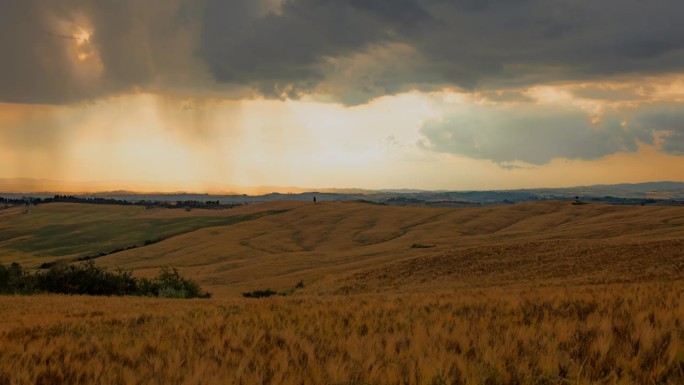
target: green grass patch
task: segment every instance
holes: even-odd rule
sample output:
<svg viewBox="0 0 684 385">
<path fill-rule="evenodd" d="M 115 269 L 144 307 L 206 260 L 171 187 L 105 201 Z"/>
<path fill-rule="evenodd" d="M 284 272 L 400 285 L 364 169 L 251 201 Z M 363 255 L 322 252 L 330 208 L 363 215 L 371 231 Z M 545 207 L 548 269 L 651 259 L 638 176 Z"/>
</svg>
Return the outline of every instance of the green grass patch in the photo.
<svg viewBox="0 0 684 385">
<path fill-rule="evenodd" d="M 86 205 L 72 206 L 72 213 L 65 213 L 60 207 L 51 218 L 46 211 L 22 217 L 20 221 L 0 229 L 0 242 L 5 242 L 4 249 L 29 253 L 37 256 L 54 257 L 72 256 L 76 258 L 95 257 L 127 249 L 148 245 L 171 237 L 209 227 L 228 226 L 270 215 L 280 214 L 288 210 L 272 210 L 248 215 L 192 217 L 168 218 L 147 218 L 143 215 L 130 215 L 141 213 L 137 208 L 126 208 L 117 213 L 104 210 L 99 215 L 87 206 L 85 212 L 78 215 L 79 208 Z"/>
</svg>

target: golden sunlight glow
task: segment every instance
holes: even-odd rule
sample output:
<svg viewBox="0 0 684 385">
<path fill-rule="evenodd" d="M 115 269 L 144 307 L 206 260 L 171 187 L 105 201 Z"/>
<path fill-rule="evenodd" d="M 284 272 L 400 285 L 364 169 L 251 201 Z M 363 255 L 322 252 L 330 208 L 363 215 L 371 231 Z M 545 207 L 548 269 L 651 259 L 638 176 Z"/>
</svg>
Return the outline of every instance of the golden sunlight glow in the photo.
<svg viewBox="0 0 684 385">
<path fill-rule="evenodd" d="M 526 97 L 498 102 L 482 95 L 445 91 L 430 93 L 414 92 L 379 98 L 367 104 L 351 107 L 308 100 L 295 101 L 182 99 L 152 94 L 135 94 L 101 100 L 89 105 L 73 105 L 60 107 L 0 105 L 0 127 L 4 130 L 0 142 L 0 162 L 17 166 L 0 168 L 0 178 L 48 178 L 72 181 L 99 181 L 92 185 L 143 190 L 245 191 L 253 186 L 296 186 L 314 188 L 335 187 L 453 189 L 495 189 L 669 180 L 681 179 L 682 156 L 664 154 L 660 150 L 662 137 L 632 153 L 617 153 L 595 160 L 554 159 L 545 165 L 533 165 L 518 161 L 508 162 L 513 168 L 506 169 L 495 162 L 435 152 L 419 144 L 424 137 L 420 129 L 427 121 L 438 121 L 454 110 L 475 114 L 483 103 L 488 108 L 515 108 L 515 104 L 530 107 L 559 106 L 586 114 L 587 122 L 599 123 L 605 112 L 625 103 L 625 99 L 611 98 L 613 90 L 634 89 L 644 85 L 637 79 L 625 84 L 569 84 L 513 90 Z M 638 104 L 662 99 L 669 94 L 674 100 L 680 97 L 683 83 L 666 84 L 668 79 L 655 79 L 646 96 L 632 94 L 645 100 L 629 101 Z M 77 44 L 90 47 L 90 35 L 84 30 Z M 625 130 L 630 126 L 626 117 L 618 122 Z"/>
<path fill-rule="evenodd" d="M 81 61 L 85 61 L 92 57 L 95 53 L 95 49 L 90 42 L 91 33 L 85 29 L 77 27 L 75 32 L 73 36 L 76 43 L 77 48 L 77 52 L 76 57 Z"/>
<path fill-rule="evenodd" d="M 77 31 L 74 35 L 74 37 L 76 41 L 79 46 L 83 45 L 89 42 L 90 40 L 91 33 L 88 31 L 80 27 L 76 27 Z"/>
<path fill-rule="evenodd" d="M 643 46 L 630 41 L 629 25 L 640 27 L 656 24 L 663 6 L 641 15 L 639 6 L 629 6 L 630 25 L 592 19 L 576 23 L 574 15 L 587 7 L 571 3 L 534 10 L 540 17 L 563 12 L 563 28 L 548 28 L 524 17 L 513 25 L 490 27 L 506 17 L 526 15 L 526 7 L 467 9 L 442 2 L 407 2 L 400 10 L 386 2 L 313 7 L 305 0 L 191 1 L 187 0 L 112 2 L 20 0 L 2 8 L 7 49 L 0 65 L 0 181 L 14 179 L 63 181 L 109 189 L 223 191 L 255 191 L 262 188 L 436 189 L 443 190 L 499 189 L 673 180 L 684 182 L 684 69 L 675 65 L 683 52 L 670 45 Z M 617 48 L 600 55 L 591 55 L 592 36 L 604 33 Z M 649 37 L 671 36 L 671 14 Z M 511 49 L 521 40 L 526 52 Z M 355 29 L 351 37 L 337 32 Z"/>
</svg>

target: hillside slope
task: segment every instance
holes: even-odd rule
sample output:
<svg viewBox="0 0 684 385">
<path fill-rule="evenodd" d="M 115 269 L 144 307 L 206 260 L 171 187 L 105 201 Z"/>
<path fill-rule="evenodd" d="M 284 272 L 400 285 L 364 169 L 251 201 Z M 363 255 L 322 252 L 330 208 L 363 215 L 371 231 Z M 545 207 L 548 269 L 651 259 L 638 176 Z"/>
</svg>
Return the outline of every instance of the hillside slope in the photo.
<svg viewBox="0 0 684 385">
<path fill-rule="evenodd" d="M 313 294 L 338 294 L 385 291 L 446 290 L 461 288 L 519 285 L 556 285 L 681 279 L 684 273 L 684 207 L 620 206 L 597 204 L 573 205 L 569 202 L 556 201 L 464 208 L 397 207 L 357 202 L 303 202 L 292 201 L 247 205 L 228 210 L 147 209 L 140 207 L 60 203 L 0 210 L 0 263 L 16 261 L 33 268 L 45 262 L 95 256 L 98 264 L 135 270 L 138 275 L 154 275 L 161 266 L 174 266 L 218 296 L 235 296 L 245 291 L 269 288 L 286 291 L 301 280 L 307 285 L 301 292 Z"/>
<path fill-rule="evenodd" d="M 207 227 L 226 226 L 259 218 L 265 215 L 276 215 L 288 210 L 287 205 L 253 206 L 243 206 L 237 209 L 217 210 L 196 209 L 192 210 L 155 208 L 149 209 L 139 206 L 105 205 L 69 203 L 53 203 L 34 206 L 21 206 L 0 210 L 0 264 L 15 261 L 33 267 L 47 262 L 62 261 L 72 261 L 76 259 L 94 257 L 126 249 L 145 246 L 181 234 Z"/>
<path fill-rule="evenodd" d="M 155 244 L 102 257 L 97 263 L 134 269 L 141 274 L 153 274 L 160 265 L 176 266 L 218 295 L 237 295 L 243 291 L 270 287 L 279 290 L 288 289 L 301 279 L 307 283 L 304 292 L 341 294 L 356 292 L 398 290 L 448 290 L 454 288 L 505 285 L 547 285 L 681 279 L 684 271 L 684 209 L 677 207 L 618 206 L 591 204 L 575 206 L 567 202 L 526 203 L 478 208 L 460 208 L 391 207 L 360 203 L 324 203 L 292 202 L 286 204 L 289 211 L 223 227 L 206 228 L 177 236 Z M 284 203 L 257 205 L 262 210 L 283 207 Z"/>
</svg>

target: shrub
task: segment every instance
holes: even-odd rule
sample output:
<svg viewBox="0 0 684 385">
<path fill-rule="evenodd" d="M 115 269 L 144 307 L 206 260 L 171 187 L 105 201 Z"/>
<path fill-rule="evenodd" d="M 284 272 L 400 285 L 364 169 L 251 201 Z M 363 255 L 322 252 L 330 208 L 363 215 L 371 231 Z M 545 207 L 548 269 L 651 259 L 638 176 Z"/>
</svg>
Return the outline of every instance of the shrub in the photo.
<svg viewBox="0 0 684 385">
<path fill-rule="evenodd" d="M 258 298 L 269 297 L 277 294 L 277 292 L 272 290 L 269 288 L 270 289 L 260 290 L 255 290 L 251 292 L 247 292 L 243 293 L 243 297 L 248 298 Z"/>
<path fill-rule="evenodd" d="M 7 294 L 17 294 L 25 292 L 33 292 L 35 289 L 35 281 L 32 276 L 28 275 L 18 263 L 14 262 L 9 266 L 0 265 L 0 293 Z"/>
<path fill-rule="evenodd" d="M 163 267 L 155 280 L 158 286 L 157 292 L 157 296 L 165 298 L 210 298 L 210 294 L 202 291 L 199 285 L 195 282 L 187 279 L 181 276 L 177 269 L 173 268 Z"/>
<path fill-rule="evenodd" d="M 284 296 L 288 296 L 294 294 L 297 290 L 305 287 L 305 283 L 301 280 L 296 283 L 295 286 L 286 290 L 279 292 L 273 291 L 272 289 L 268 288 L 264 290 L 255 290 L 250 292 L 246 292 L 241 295 L 246 298 L 260 298 L 269 297 L 275 295 Z"/>
<path fill-rule="evenodd" d="M 37 285 L 38 291 L 66 294 L 111 295 L 117 295 L 136 294 L 137 290 L 137 282 L 130 272 L 118 269 L 114 272 L 110 272 L 103 268 L 95 265 L 94 261 L 91 260 L 84 263 L 76 265 L 70 264 L 57 264 L 52 266 L 47 270 L 43 272 L 39 272 L 34 275 Z"/>
<path fill-rule="evenodd" d="M 126 295 L 153 296 L 167 298 L 210 298 L 211 294 L 203 291 L 197 283 L 181 276 L 177 269 L 164 267 L 154 280 L 133 277 L 132 273 L 119 268 L 112 272 L 95 265 L 94 261 L 90 260 L 80 264 L 66 264 L 60 263 L 51 265 L 49 269 L 31 274 L 26 273 L 21 266 L 15 263 L 8 268 L 0 264 L 0 293 L 13 294 L 29 294 L 37 292 L 68 294 L 107 295 L 114 295 L 121 296 Z"/>
</svg>

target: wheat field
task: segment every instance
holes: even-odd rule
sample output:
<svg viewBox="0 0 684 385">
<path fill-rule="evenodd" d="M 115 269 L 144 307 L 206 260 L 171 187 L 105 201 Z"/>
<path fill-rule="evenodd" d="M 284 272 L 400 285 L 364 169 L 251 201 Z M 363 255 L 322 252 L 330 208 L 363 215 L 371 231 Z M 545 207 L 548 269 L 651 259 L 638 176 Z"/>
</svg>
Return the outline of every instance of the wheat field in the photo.
<svg viewBox="0 0 684 385">
<path fill-rule="evenodd" d="M 680 283 L 615 285 L 526 290 L 490 289 L 423 294 L 269 298 L 264 300 L 164 300 L 133 298 L 101 298 L 46 296 L 26 298 L 0 296 L 0 384 L 441 384 L 679 384 L 684 383 L 684 285 Z"/>
<path fill-rule="evenodd" d="M 680 207 L 616 206 L 593 204 L 574 206 L 567 202 L 545 202 L 462 209 L 381 206 L 359 203 L 276 202 L 221 211 L 133 210 L 85 205 L 46 205 L 38 210 L 0 213 L 1 228 L 26 234 L 0 242 L 2 260 L 43 261 L 63 246 L 49 229 L 55 223 L 69 224 L 78 236 L 101 245 L 104 225 L 88 227 L 88 222 L 149 224 L 151 220 L 175 220 L 172 230 L 181 232 L 159 242 L 96 258 L 98 265 L 121 266 L 143 276 L 156 273 L 161 265 L 174 266 L 216 295 L 210 300 L 186 300 L 121 297 L 44 296 L 0 296 L 0 385 L 39 384 L 463 384 L 510 385 L 535 384 L 684 384 L 684 209 Z M 242 299 L 241 292 L 267 288 L 288 292 L 289 296 L 260 299 Z M 45 235 L 47 240 L 35 246 L 38 254 L 18 248 Z M 107 231 L 124 240 L 128 230 L 112 226 Z M 289 291 L 301 280 L 305 286 Z M 210 217 L 223 217 L 218 224 Z"/>
</svg>

